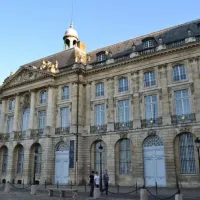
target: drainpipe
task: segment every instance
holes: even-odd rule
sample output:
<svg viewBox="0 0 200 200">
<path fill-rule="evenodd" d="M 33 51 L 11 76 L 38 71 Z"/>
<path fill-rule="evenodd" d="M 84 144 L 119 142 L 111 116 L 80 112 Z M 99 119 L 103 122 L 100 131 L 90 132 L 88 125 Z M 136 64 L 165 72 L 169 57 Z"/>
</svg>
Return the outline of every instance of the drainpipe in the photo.
<svg viewBox="0 0 200 200">
<path fill-rule="evenodd" d="M 79 129 L 79 81 L 80 81 L 79 77 L 79 73 L 80 73 L 78 69 L 77 73 L 78 77 L 77 82 L 77 111 L 76 118 L 77 116 L 76 121 L 76 158 L 75 171 L 75 175 L 76 177 L 75 176 L 76 185 L 78 185 L 78 141 L 79 137 L 78 139 Z"/>
</svg>

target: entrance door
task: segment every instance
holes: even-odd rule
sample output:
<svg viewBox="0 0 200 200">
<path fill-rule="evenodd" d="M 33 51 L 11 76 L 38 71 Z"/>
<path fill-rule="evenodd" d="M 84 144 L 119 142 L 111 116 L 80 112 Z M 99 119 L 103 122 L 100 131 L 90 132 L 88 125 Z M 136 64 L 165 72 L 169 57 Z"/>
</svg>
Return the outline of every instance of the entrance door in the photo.
<svg viewBox="0 0 200 200">
<path fill-rule="evenodd" d="M 144 170 L 145 182 L 146 186 L 156 186 L 156 182 L 158 186 L 165 187 L 166 185 L 166 179 L 165 160 L 164 147 L 162 142 L 160 138 L 157 136 L 153 136 L 146 139 L 150 141 L 145 141 L 143 149 L 144 153 Z"/>
<path fill-rule="evenodd" d="M 69 161 L 69 151 L 67 150 L 65 151 L 56 151 L 55 168 L 55 184 L 68 184 L 68 177 Z"/>
</svg>

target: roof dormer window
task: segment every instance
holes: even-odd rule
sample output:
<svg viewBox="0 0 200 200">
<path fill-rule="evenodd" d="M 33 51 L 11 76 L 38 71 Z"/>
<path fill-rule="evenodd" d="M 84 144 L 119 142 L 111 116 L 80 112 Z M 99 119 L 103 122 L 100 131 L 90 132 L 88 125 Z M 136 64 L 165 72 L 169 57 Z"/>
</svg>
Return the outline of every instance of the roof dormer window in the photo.
<svg viewBox="0 0 200 200">
<path fill-rule="evenodd" d="M 105 60 L 106 58 L 105 52 L 101 52 L 97 54 L 97 62 L 101 62 Z"/>
<path fill-rule="evenodd" d="M 153 40 L 147 40 L 143 42 L 143 48 L 150 48 L 154 46 L 153 44 Z"/>
</svg>

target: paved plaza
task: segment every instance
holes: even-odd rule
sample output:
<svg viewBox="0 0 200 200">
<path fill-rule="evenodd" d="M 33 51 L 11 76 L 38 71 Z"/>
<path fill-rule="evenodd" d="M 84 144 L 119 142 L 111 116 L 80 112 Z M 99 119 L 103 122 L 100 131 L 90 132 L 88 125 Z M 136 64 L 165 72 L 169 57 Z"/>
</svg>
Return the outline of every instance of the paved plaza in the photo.
<svg viewBox="0 0 200 200">
<path fill-rule="evenodd" d="M 11 189 L 9 193 L 4 193 L 4 190 L 2 185 L 0 188 L 0 200 L 50 200 L 68 200 L 71 198 L 63 197 L 59 197 L 59 193 L 55 192 L 53 197 L 49 197 L 47 191 L 48 187 L 55 187 L 56 189 L 56 185 L 52 186 L 47 186 L 46 190 L 43 184 L 39 186 L 37 186 L 37 194 L 35 195 L 30 195 L 30 188 L 26 189 L 18 189 L 11 187 Z M 121 199 L 131 200 L 136 199 L 134 200 L 139 200 L 139 190 L 138 193 L 134 192 L 129 194 L 122 194 L 124 193 L 128 193 L 134 190 L 135 190 L 135 188 L 127 187 L 119 187 L 121 188 L 114 187 L 110 187 L 109 190 L 113 194 L 109 193 L 108 197 L 104 194 L 103 193 L 100 199 L 115 200 L 123 200 Z M 154 196 L 153 196 L 149 194 L 149 200 L 164 199 L 162 200 L 166 199 L 171 196 L 177 192 L 177 189 L 173 188 L 169 189 L 163 188 L 158 188 L 157 193 L 155 188 L 149 188 L 149 190 Z M 197 189 L 181 189 L 181 193 L 183 194 L 184 199 L 189 200 L 200 200 L 200 188 L 195 188 Z M 79 187 L 73 186 L 73 188 L 77 188 L 79 192 L 78 191 L 79 196 L 78 200 L 89 200 L 94 198 L 89 197 L 89 186 L 77 186 Z M 20 185 L 16 185 L 16 187 L 23 187 Z M 171 200 L 172 200 L 176 199 L 172 197 Z M 59 186 L 62 187 L 67 187 L 65 186 Z"/>
</svg>

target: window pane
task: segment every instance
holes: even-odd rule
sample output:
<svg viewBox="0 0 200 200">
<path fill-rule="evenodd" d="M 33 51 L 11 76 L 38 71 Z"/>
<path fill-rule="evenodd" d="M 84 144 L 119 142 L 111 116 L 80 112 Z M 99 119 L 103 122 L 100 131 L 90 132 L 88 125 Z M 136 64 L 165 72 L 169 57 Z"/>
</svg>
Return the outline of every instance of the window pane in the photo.
<svg viewBox="0 0 200 200">
<path fill-rule="evenodd" d="M 192 134 L 188 133 L 184 133 L 179 136 L 179 151 L 180 165 L 180 169 L 182 174 L 194 174 L 196 173 L 196 169 L 194 153 L 194 145 L 193 138 Z"/>
<path fill-rule="evenodd" d="M 28 108 L 23 112 L 22 119 L 22 132 L 26 132 L 24 131 L 28 130 L 29 126 L 29 121 L 30 109 Z"/>
<path fill-rule="evenodd" d="M 146 96 L 145 99 L 145 109 L 146 119 L 156 119 L 158 116 L 158 107 L 157 96 L 155 95 L 151 96 Z"/>
<path fill-rule="evenodd" d="M 46 111 L 40 111 L 39 114 L 39 121 L 38 128 L 40 129 L 44 129 L 46 125 Z"/>
<path fill-rule="evenodd" d="M 99 83 L 97 84 L 96 85 L 96 94 L 97 98 L 99 96 L 104 96 L 104 83 Z"/>
<path fill-rule="evenodd" d="M 105 123 L 105 117 L 104 106 L 105 108 L 104 104 L 99 104 L 101 105 L 96 105 L 95 108 L 95 125 L 98 126 L 106 124 Z"/>
<path fill-rule="evenodd" d="M 46 91 L 42 91 L 40 95 L 40 103 L 44 104 L 45 103 L 47 102 L 47 98 Z"/>
<path fill-rule="evenodd" d="M 62 108 L 60 109 L 61 119 L 61 127 L 63 128 L 67 128 L 69 125 L 69 108 L 67 107 Z"/>
<path fill-rule="evenodd" d="M 144 86 L 146 87 L 150 87 L 155 85 L 156 84 L 155 77 L 155 73 L 153 70 L 152 72 L 148 72 L 144 74 Z"/>
<path fill-rule="evenodd" d="M 120 155 L 120 174 L 126 174 L 130 171 L 131 165 L 131 155 L 130 140 L 128 139 L 123 139 L 122 141 L 121 139 L 119 146 L 120 144 L 120 153 L 119 151 Z"/>
<path fill-rule="evenodd" d="M 177 66 L 173 67 L 173 80 L 176 81 L 185 80 L 186 79 L 186 75 L 185 66 L 183 65 L 179 65 L 181 66 Z"/>
<path fill-rule="evenodd" d="M 119 122 L 129 122 L 130 120 L 130 112 L 129 114 L 130 110 L 129 105 L 129 100 L 122 100 L 124 101 L 119 101 Z"/>
<path fill-rule="evenodd" d="M 128 78 L 124 77 L 122 78 L 120 78 L 119 81 L 119 86 L 118 91 L 121 92 L 128 91 Z"/>
<path fill-rule="evenodd" d="M 70 87 L 66 86 L 62 88 L 62 100 L 70 99 L 69 98 L 69 88 Z"/>
</svg>

